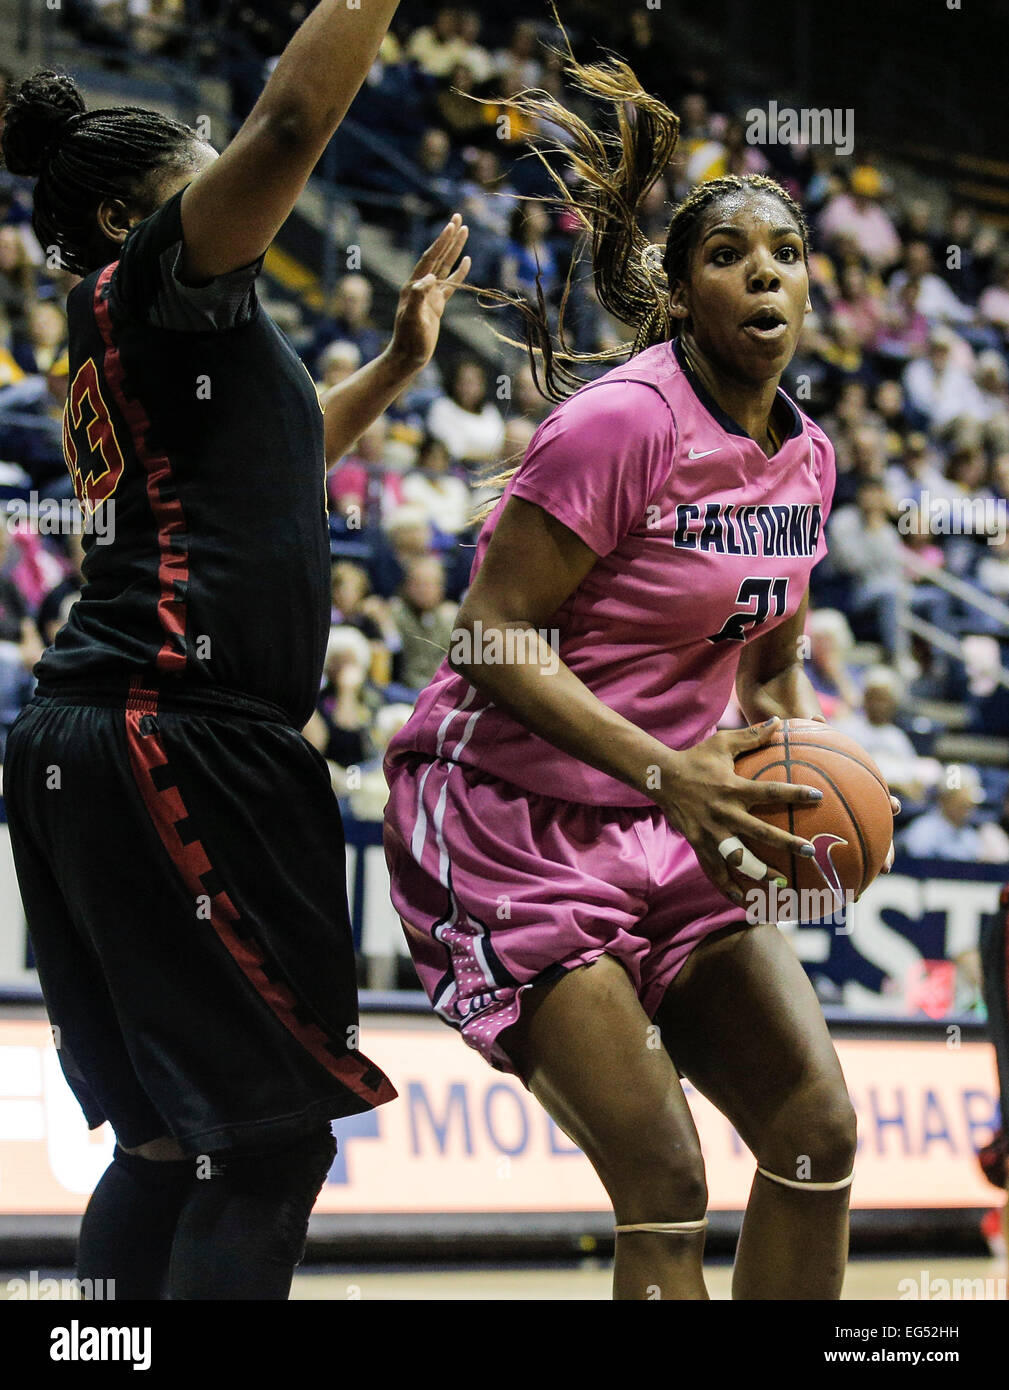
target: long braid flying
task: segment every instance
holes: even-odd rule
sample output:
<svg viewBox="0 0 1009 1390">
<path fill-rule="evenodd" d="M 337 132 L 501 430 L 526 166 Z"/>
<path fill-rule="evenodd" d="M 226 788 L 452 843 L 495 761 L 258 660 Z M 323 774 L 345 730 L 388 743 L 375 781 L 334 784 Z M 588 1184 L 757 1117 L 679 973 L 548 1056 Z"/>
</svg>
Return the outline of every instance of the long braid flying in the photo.
<svg viewBox="0 0 1009 1390">
<path fill-rule="evenodd" d="M 574 212 L 587 235 L 597 299 L 605 310 L 634 331 L 633 344 L 593 353 L 575 353 L 565 339 L 564 319 L 577 261 L 573 261 L 562 297 L 554 340 L 549 323 L 547 306 L 539 284 L 535 303 L 496 289 L 479 289 L 480 298 L 490 303 L 505 303 L 518 310 L 537 385 L 550 400 L 561 401 L 586 382 L 573 368 L 578 365 L 620 360 L 672 337 L 673 325 L 669 310 L 669 286 L 686 277 L 689 254 L 703 214 L 717 199 L 744 189 L 772 194 L 784 204 L 798 225 L 808 252 L 808 228 L 799 206 L 779 183 L 760 175 L 728 175 L 697 186 L 674 210 L 664 249 L 647 241 L 637 219 L 647 193 L 666 170 L 678 145 L 679 118 L 660 100 L 645 92 L 631 68 L 616 56 L 589 67 L 577 62 L 569 48 L 562 56 L 568 80 L 575 89 L 610 104 L 617 132 L 599 134 L 547 92 L 529 90 L 501 103 L 531 122 L 561 128 L 573 142 L 571 147 L 539 141 L 532 146 L 558 189 L 559 199 L 530 199 L 563 205 Z M 547 154 L 565 158 L 574 176 L 574 192 Z"/>
<path fill-rule="evenodd" d="M 591 247 L 593 277 L 599 302 L 607 312 L 635 329 L 634 352 L 660 340 L 668 322 L 664 304 L 665 281 L 658 249 L 651 246 L 638 224 L 638 213 L 644 197 L 667 167 L 678 144 L 679 120 L 663 103 L 645 92 L 628 65 L 616 57 L 590 67 L 579 64 L 569 52 L 564 66 L 573 86 L 589 95 L 609 101 L 616 115 L 619 134 L 599 133 L 548 93 L 529 90 L 501 103 L 527 120 L 560 128 L 572 139 L 571 147 L 536 142 L 533 148 L 559 191 L 559 199 L 533 199 L 529 201 L 560 202 L 576 214 Z M 594 354 L 577 354 L 568 347 L 564 332 L 564 315 L 575 269 L 573 262 L 563 294 L 555 344 L 547 320 L 547 307 L 538 287 L 536 304 L 496 289 L 480 289 L 481 300 L 512 305 L 520 313 L 537 383 L 551 399 L 560 400 L 585 383 L 567 364 L 607 361 L 624 354 L 621 348 Z M 547 154 L 563 155 L 577 178 L 579 191 L 573 192 Z"/>
<path fill-rule="evenodd" d="M 630 67 L 617 57 L 589 67 L 578 63 L 568 45 L 563 68 L 572 87 L 609 103 L 616 118 L 616 133 L 599 134 L 547 92 L 529 90 L 501 103 L 529 120 L 559 127 L 572 139 L 573 147 L 538 142 L 532 146 L 559 191 L 559 199 L 526 199 L 561 205 L 574 212 L 588 239 L 597 298 L 605 310 L 634 331 L 633 343 L 593 353 L 576 353 L 565 340 L 564 321 L 577 260 L 572 262 L 559 306 L 555 340 L 543 291 L 537 280 L 536 303 L 497 289 L 477 288 L 480 299 L 491 304 L 507 304 L 519 312 L 535 383 L 545 397 L 560 402 L 586 383 L 575 367 L 627 359 L 673 336 L 669 287 L 688 278 L 690 254 L 707 211 L 723 197 L 747 191 L 772 195 L 784 205 L 799 229 L 808 258 L 809 230 L 801 210 L 788 191 L 771 178 L 754 174 L 722 176 L 696 186 L 674 209 L 664 248 L 649 242 L 637 220 L 645 196 L 668 166 L 678 144 L 679 120 L 660 100 L 646 93 Z M 513 466 L 483 479 L 484 486 L 502 491 L 517 470 L 518 457 Z M 566 159 L 576 177 L 574 192 L 546 154 Z M 475 512 L 474 521 L 485 520 L 497 502 L 490 499 Z M 523 346 L 500 332 L 497 336 L 513 346 Z"/>
</svg>

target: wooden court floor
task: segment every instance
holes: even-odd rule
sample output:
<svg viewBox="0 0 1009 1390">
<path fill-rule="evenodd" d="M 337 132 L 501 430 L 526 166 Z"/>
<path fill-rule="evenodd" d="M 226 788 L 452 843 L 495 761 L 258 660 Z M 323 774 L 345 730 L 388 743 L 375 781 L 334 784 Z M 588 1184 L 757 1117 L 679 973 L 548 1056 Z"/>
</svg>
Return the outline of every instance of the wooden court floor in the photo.
<svg viewBox="0 0 1009 1390">
<path fill-rule="evenodd" d="M 605 1261 L 589 1260 L 562 1266 L 543 1264 L 458 1267 L 419 1266 L 360 1267 L 304 1266 L 296 1277 L 291 1299 L 298 1301 L 607 1301 L 610 1297 L 610 1267 Z M 923 1254 L 910 1257 L 855 1257 L 849 1263 L 843 1294 L 845 1300 L 891 1301 L 920 1300 L 927 1289 L 931 1299 L 981 1299 L 1005 1302 L 1007 1294 L 1007 1271 L 1005 1259 Z M 731 1266 L 727 1260 L 706 1263 L 705 1276 L 711 1299 L 724 1300 L 730 1298 Z M 9 1265 L 0 1270 L 0 1302 L 25 1294 L 11 1294 L 19 1281 L 27 1281 L 32 1270 Z M 73 1281 L 71 1268 L 36 1268 L 35 1279 Z"/>
<path fill-rule="evenodd" d="M 355 1269 L 307 1269 L 297 1275 L 291 1298 L 298 1300 L 473 1300 L 506 1301 L 607 1300 L 610 1296 L 610 1267 L 598 1261 L 586 1261 L 580 1265 L 560 1268 L 551 1266 L 451 1268 Z M 854 1300 L 902 1301 L 927 1290 L 930 1297 L 1006 1299 L 1006 1262 L 1002 1259 L 919 1255 L 896 1259 L 881 1257 L 851 1259 L 842 1298 Z M 706 1281 L 712 1299 L 729 1299 L 732 1269 L 727 1261 L 705 1266 Z"/>
</svg>

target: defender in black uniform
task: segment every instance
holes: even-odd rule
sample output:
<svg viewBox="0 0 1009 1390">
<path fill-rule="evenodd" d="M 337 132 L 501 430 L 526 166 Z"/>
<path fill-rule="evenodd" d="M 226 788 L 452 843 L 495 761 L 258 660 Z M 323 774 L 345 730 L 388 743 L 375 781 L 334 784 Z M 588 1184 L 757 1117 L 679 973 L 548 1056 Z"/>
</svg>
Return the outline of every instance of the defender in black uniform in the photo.
<svg viewBox="0 0 1009 1390">
<path fill-rule="evenodd" d="M 1002 887 L 998 908 L 982 920 L 979 947 L 989 1037 L 993 1045 L 999 1090 L 1000 1125 L 989 1142 L 978 1152 L 978 1160 L 985 1177 L 1009 1199 L 1009 885 Z M 1002 1205 L 1002 1226 L 1004 1239 L 1009 1246 L 1009 1200 Z"/>
<path fill-rule="evenodd" d="M 105 508 L 112 544 L 86 540 L 85 591 L 37 668 L 38 692 L 9 735 L 4 788 L 19 883 L 62 1066 L 91 1126 L 111 1122 L 119 1144 L 81 1222 L 80 1277 L 114 1280 L 119 1298 L 286 1298 L 310 1211 L 334 1156 L 329 1120 L 367 1110 L 396 1096 L 386 1076 L 357 1049 L 357 1002 L 340 821 L 325 762 L 301 735 L 319 689 L 330 614 L 330 566 L 324 484 L 324 420 L 310 376 L 256 300 L 255 279 L 265 251 L 372 62 L 397 0 L 366 0 L 361 10 L 323 0 L 292 41 L 251 116 L 221 160 L 185 126 L 134 108 L 87 112 L 70 79 L 44 72 L 22 84 L 7 111 L 3 142 L 8 168 L 37 176 L 34 228 L 84 280 L 69 295 L 70 377 L 63 441 L 76 493 L 87 509 Z M 404 290 L 391 347 L 326 402 L 325 442 L 332 458 L 343 452 L 432 354 L 444 303 L 467 273 L 467 260 L 450 276 L 466 233 L 454 218 Z"/>
</svg>

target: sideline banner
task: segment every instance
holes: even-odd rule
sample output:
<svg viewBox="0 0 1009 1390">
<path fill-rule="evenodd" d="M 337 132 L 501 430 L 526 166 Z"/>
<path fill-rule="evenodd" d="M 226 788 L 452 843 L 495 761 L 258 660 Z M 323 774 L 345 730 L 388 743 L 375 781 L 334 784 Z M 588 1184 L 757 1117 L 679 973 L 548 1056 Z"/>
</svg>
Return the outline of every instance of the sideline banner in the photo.
<svg viewBox="0 0 1009 1390">
<path fill-rule="evenodd" d="M 995 910 L 1001 885 L 1009 880 L 1009 865 L 980 865 L 900 857 L 890 875 L 880 875 L 848 916 L 822 923 L 783 928 L 824 1002 L 837 1003 L 860 1015 L 949 1017 L 973 1005 L 978 993 L 967 972 L 952 965 L 977 947 L 982 916 Z M 390 960 L 406 953 L 401 925 L 390 900 L 389 879 L 381 843 L 381 824 L 346 820 L 348 887 L 357 942 L 366 957 Z M 0 985 L 23 988 L 37 985 L 37 977 L 29 967 L 25 923 L 13 867 L 7 825 L 0 820 Z"/>
<path fill-rule="evenodd" d="M 608 1210 L 605 1194 L 588 1163 L 515 1078 L 493 1071 L 444 1025 L 417 1019 L 363 1018 L 362 1047 L 395 1081 L 401 1099 L 372 1112 L 336 1124 L 340 1151 L 315 1210 L 324 1213 L 564 1212 Z M 996 1206 L 999 1197 L 980 1175 L 973 1153 L 990 1138 L 998 1107 L 993 1056 L 988 1044 L 961 1041 L 953 1026 L 944 1040 L 838 1039 L 837 1047 L 859 1119 L 860 1141 L 852 1199 L 856 1208 L 974 1208 Z M 0 1215 L 78 1213 L 111 1156 L 113 1138 L 107 1127 L 91 1135 L 63 1078 L 48 1027 L 42 1020 L 0 1019 Z M 706 1159 L 711 1210 L 744 1208 L 755 1164 L 726 1120 L 688 1087 L 688 1095 Z"/>
<path fill-rule="evenodd" d="M 1009 880 L 1009 866 L 912 859 L 898 856 L 890 874 L 878 877 L 850 912 L 834 921 L 784 929 L 822 998 L 831 996 L 858 1015 L 949 1017 L 975 1001 L 977 994 L 970 970 L 941 969 L 942 962 L 964 964 L 964 957 L 977 950 L 982 919 L 997 909 L 1001 886 Z"/>
</svg>

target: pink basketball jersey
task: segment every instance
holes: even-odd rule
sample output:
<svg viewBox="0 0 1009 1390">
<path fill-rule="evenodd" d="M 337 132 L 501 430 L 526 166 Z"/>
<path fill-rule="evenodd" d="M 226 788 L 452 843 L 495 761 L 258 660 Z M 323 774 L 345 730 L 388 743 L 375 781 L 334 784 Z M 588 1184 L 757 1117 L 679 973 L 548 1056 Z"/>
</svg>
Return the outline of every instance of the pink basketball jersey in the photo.
<svg viewBox="0 0 1009 1390">
<path fill-rule="evenodd" d="M 824 531 L 835 482 L 833 449 L 823 432 L 782 393 L 792 417 L 792 429 L 773 459 L 711 400 L 689 372 L 674 343 L 650 349 L 580 390 L 544 420 L 500 502 L 481 529 L 472 572 L 477 573 L 506 500 L 514 496 L 538 505 L 575 533 L 599 560 L 550 621 L 559 656 L 601 701 L 671 748 L 689 748 L 712 734 L 729 701 L 742 648 L 795 613 L 806 591 L 812 566 L 825 554 Z M 541 740 L 443 663 L 420 698 L 411 719 L 390 745 L 389 758 L 413 751 L 471 764 L 529 791 L 586 804 L 647 805 L 650 798 Z"/>
</svg>

